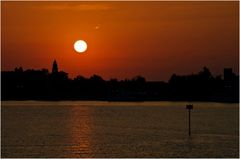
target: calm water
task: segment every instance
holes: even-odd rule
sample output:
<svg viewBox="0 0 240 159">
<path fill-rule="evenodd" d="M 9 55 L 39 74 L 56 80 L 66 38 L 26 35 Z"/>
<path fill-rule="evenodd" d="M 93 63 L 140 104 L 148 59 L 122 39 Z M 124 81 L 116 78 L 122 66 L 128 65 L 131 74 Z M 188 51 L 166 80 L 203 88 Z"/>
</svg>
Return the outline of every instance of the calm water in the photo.
<svg viewBox="0 0 240 159">
<path fill-rule="evenodd" d="M 27 101 L 16 102 L 9 101 L 7 102 L 2 102 L 1 111 L 1 149 L 2 157 L 105 157 L 239 157 L 239 109 L 238 104 L 204 103 L 191 103 L 195 106 L 192 112 L 192 135 L 190 139 L 188 136 L 188 114 L 185 108 L 186 102 L 86 102 L 82 101 L 72 102 L 49 102 Z"/>
</svg>

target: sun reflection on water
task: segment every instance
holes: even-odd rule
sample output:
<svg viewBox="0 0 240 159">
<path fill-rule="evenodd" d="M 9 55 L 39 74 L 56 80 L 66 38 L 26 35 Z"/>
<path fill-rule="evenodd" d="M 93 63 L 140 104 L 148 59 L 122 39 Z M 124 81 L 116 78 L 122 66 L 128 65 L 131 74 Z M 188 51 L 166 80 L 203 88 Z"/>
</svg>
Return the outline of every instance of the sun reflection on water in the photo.
<svg viewBox="0 0 240 159">
<path fill-rule="evenodd" d="M 70 120 L 69 124 L 70 130 L 70 138 L 72 145 L 70 148 L 71 156 L 76 157 L 87 157 L 91 156 L 92 153 L 93 155 L 92 148 L 92 118 L 91 120 L 92 109 L 88 107 L 83 107 L 73 106 L 70 113 Z M 68 153 L 66 157 L 70 157 Z"/>
</svg>

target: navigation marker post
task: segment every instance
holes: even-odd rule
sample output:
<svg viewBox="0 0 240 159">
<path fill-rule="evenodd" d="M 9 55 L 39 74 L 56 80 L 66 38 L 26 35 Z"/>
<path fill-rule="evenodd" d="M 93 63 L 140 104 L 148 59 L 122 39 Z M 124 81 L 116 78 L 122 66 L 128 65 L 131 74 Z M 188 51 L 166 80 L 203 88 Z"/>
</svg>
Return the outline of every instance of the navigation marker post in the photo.
<svg viewBox="0 0 240 159">
<path fill-rule="evenodd" d="M 186 109 L 188 109 L 189 115 L 189 136 L 191 136 L 191 122 L 190 113 L 192 108 L 193 110 L 193 105 L 186 105 Z"/>
</svg>

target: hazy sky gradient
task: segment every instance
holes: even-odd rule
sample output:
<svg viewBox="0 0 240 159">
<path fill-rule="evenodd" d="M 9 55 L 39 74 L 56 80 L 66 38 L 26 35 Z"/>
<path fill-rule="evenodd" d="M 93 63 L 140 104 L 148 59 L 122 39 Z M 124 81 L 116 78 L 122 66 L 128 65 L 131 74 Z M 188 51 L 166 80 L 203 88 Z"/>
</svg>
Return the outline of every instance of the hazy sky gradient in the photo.
<svg viewBox="0 0 240 159">
<path fill-rule="evenodd" d="M 1 2 L 2 18 L 2 70 L 12 70 L 17 66 L 21 66 L 25 69 L 30 68 L 38 69 L 47 68 L 50 70 L 53 60 L 56 59 L 60 69 L 69 73 L 70 77 L 81 75 L 88 77 L 93 74 L 100 74 L 104 79 L 115 78 L 121 79 L 130 78 L 136 75 L 141 75 L 147 78 L 147 80 L 168 80 L 173 73 L 180 74 L 188 74 L 198 72 L 203 66 L 207 66 L 215 74 L 222 74 L 223 67 L 232 67 L 234 72 L 238 72 L 239 50 L 238 46 L 239 42 L 238 38 L 239 32 L 238 9 L 238 2 Z M 84 39 L 88 44 L 88 49 L 86 53 L 82 54 L 78 54 L 74 51 L 73 46 L 74 42 L 79 39 Z"/>
</svg>

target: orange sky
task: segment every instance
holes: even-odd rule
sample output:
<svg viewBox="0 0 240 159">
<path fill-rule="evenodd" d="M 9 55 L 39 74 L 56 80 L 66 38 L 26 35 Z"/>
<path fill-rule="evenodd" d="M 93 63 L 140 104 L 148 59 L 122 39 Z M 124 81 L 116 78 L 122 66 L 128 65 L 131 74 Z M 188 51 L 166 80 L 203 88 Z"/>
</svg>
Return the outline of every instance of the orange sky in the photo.
<svg viewBox="0 0 240 159">
<path fill-rule="evenodd" d="M 56 59 L 60 69 L 69 73 L 70 77 L 81 75 L 88 77 L 93 74 L 100 74 L 104 79 L 115 78 L 119 79 L 130 78 L 136 75 L 142 75 L 148 80 L 168 80 L 173 73 L 182 74 L 196 73 L 204 66 L 209 67 L 213 74 L 222 74 L 223 67 L 232 67 L 234 72 L 238 72 L 239 53 L 238 38 L 239 32 L 238 9 L 238 2 L 1 2 L 1 25 L 1 48 L 2 70 L 12 70 L 17 66 L 21 66 L 25 69 L 30 68 L 38 69 L 45 68 L 51 69 L 52 61 Z M 74 42 L 79 39 L 84 39 L 88 44 L 88 50 L 83 54 L 78 54 L 74 51 L 73 46 Z"/>
</svg>

